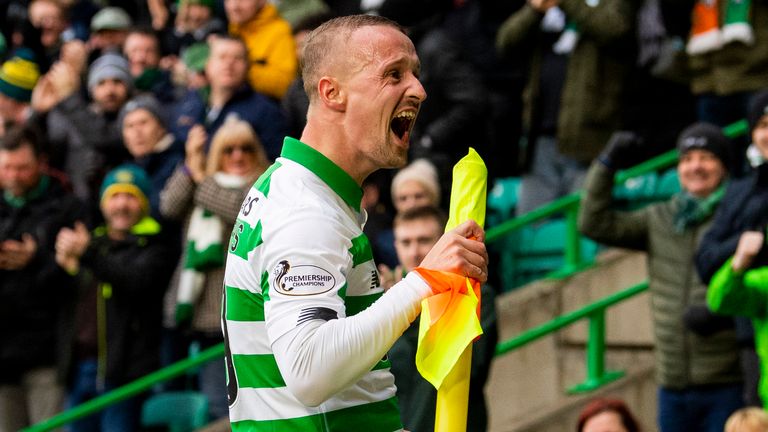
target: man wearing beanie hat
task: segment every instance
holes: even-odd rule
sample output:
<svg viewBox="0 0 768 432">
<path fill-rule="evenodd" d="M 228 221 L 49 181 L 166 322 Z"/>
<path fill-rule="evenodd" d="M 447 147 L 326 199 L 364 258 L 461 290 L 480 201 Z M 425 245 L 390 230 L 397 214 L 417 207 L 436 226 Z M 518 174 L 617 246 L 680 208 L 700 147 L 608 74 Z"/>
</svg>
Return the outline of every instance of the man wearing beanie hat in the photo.
<svg viewBox="0 0 768 432">
<path fill-rule="evenodd" d="M 149 215 L 149 198 L 152 188 L 151 182 L 146 172 L 138 166 L 133 164 L 124 164 L 109 172 L 105 177 L 100 189 L 100 204 L 104 213 L 108 213 L 105 207 L 116 194 L 123 193 L 127 193 L 134 196 L 138 203 L 141 213 L 131 214 L 130 223 L 124 224 L 123 228 L 129 228 L 139 222 L 139 218 Z M 120 230 L 120 226 L 113 223 L 107 225 L 112 229 Z"/>
<path fill-rule="evenodd" d="M 658 430 L 665 432 L 722 430 L 729 415 L 742 406 L 742 375 L 739 365 L 739 350 L 732 319 L 716 318 L 707 313 L 706 299 L 707 286 L 697 277 L 694 260 L 699 240 L 712 224 L 715 212 L 724 194 L 728 159 L 728 142 L 716 126 L 698 123 L 687 127 L 678 137 L 679 159 L 677 169 L 681 190 L 669 199 L 631 211 L 621 211 L 612 196 L 616 170 L 641 162 L 637 158 L 645 144 L 636 134 L 623 131 L 615 133 L 598 159 L 591 164 L 587 176 L 578 221 L 580 231 L 595 241 L 608 245 L 647 252 L 649 287 L 655 340 L 656 380 L 658 384 Z"/>
<path fill-rule="evenodd" d="M 127 60 L 119 54 L 111 53 L 107 53 L 96 59 L 92 64 L 89 69 L 87 82 L 88 90 L 92 97 L 100 106 L 104 111 L 111 112 L 117 112 L 126 98 L 132 88 L 133 79 L 130 73 L 129 64 Z"/>
<path fill-rule="evenodd" d="M 716 216 L 712 228 L 702 240 L 696 259 L 697 268 L 703 281 L 709 282 L 712 277 L 736 251 L 741 236 L 744 232 L 756 230 L 764 232 L 768 221 L 768 166 L 765 162 L 768 158 L 768 117 L 765 112 L 768 107 L 768 93 L 762 92 L 755 95 L 751 104 L 748 118 L 751 130 L 752 144 L 747 152 L 753 168 L 745 177 L 733 181 L 726 191 L 721 207 Z M 742 353 L 745 372 L 746 400 L 749 405 L 761 405 L 761 398 L 768 398 L 768 387 L 758 393 L 760 370 L 754 348 L 751 322 L 745 318 L 736 318 L 739 336 L 745 346 Z M 761 252 L 754 260 L 753 267 L 768 265 L 768 254 Z"/>
<path fill-rule="evenodd" d="M 743 190 L 742 200 L 734 203 L 738 205 L 753 205 L 747 208 L 733 209 L 731 216 L 737 216 L 737 210 L 744 211 L 750 209 L 754 214 L 751 219 L 755 222 L 740 231 L 734 230 L 720 230 L 714 240 L 720 240 L 719 244 L 712 245 L 721 248 L 717 252 L 731 249 L 734 240 L 736 241 L 735 252 L 725 261 L 712 278 L 707 299 L 709 305 L 714 312 L 736 316 L 737 323 L 750 324 L 753 334 L 753 346 L 749 356 L 742 359 L 750 361 L 744 371 L 751 372 L 751 379 L 758 381 L 758 399 L 752 400 L 756 406 L 760 401 L 764 407 L 768 406 L 768 322 L 766 320 L 766 278 L 768 262 L 765 244 L 767 212 L 765 202 L 767 194 L 765 162 L 768 158 L 768 92 L 764 91 L 755 95 L 750 107 L 749 120 L 751 130 L 752 144 L 750 148 L 756 155 L 749 158 L 755 168 L 752 181 L 741 185 L 749 190 Z M 699 253 L 705 257 L 705 250 Z M 721 259 L 719 253 L 714 259 Z M 733 191 L 735 195 L 740 191 Z"/>
<path fill-rule="evenodd" d="M 758 124 L 768 113 L 768 90 L 763 90 L 753 97 L 749 107 L 749 130 L 754 131 Z M 753 135 L 752 142 L 756 141 Z"/>
<path fill-rule="evenodd" d="M 68 404 L 77 405 L 156 370 L 159 366 L 159 351 L 163 296 L 173 270 L 176 257 L 162 237 L 159 223 L 148 215 L 148 196 L 151 192 L 149 177 L 137 166 L 127 163 L 109 172 L 102 183 L 100 206 L 105 223 L 90 233 L 82 224 L 73 229 L 62 229 L 56 240 L 56 260 L 75 280 L 80 296 L 67 316 L 70 321 L 66 326 L 71 348 L 65 360 L 69 363 L 67 381 L 75 384 L 68 394 Z M 109 407 L 89 421 L 99 423 L 95 430 L 137 430 L 142 398 L 137 397 Z M 107 338 L 97 338 L 97 325 L 104 325 Z M 96 305 L 103 306 L 102 321 L 97 322 Z M 76 422 L 74 428 L 80 430 Z"/>
<path fill-rule="evenodd" d="M 175 142 L 173 135 L 167 131 L 166 124 L 160 105 L 151 95 L 146 94 L 135 97 L 126 103 L 120 113 L 118 120 L 121 127 L 124 145 L 132 157 L 134 162 L 145 170 L 149 176 L 153 187 L 153 192 L 148 195 L 152 215 L 161 220 L 159 209 L 160 193 L 179 163 L 183 162 L 184 154 L 184 145 L 180 142 Z"/>
<path fill-rule="evenodd" d="M 107 169 L 115 166 L 129 158 L 122 142 L 121 130 L 118 124 L 118 113 L 130 96 L 132 79 L 129 72 L 127 60 L 118 54 L 108 53 L 98 58 L 89 68 L 87 86 L 93 102 L 89 104 L 78 89 L 80 80 L 72 70 L 61 64 L 56 64 L 43 80 L 59 81 L 50 85 L 41 85 L 40 92 L 56 92 L 56 88 L 66 88 L 65 94 L 53 94 L 58 101 L 51 110 L 46 119 L 51 145 L 56 151 L 55 167 L 65 172 L 69 177 L 75 194 L 84 202 L 93 203 L 98 201 L 98 185 Z"/>
<path fill-rule="evenodd" d="M 29 109 L 32 91 L 40 76 L 39 68 L 35 60 L 34 54 L 29 49 L 21 48 L 16 51 L 12 57 L 0 66 L 0 118 L 4 123 L 23 124 L 31 114 Z"/>
</svg>

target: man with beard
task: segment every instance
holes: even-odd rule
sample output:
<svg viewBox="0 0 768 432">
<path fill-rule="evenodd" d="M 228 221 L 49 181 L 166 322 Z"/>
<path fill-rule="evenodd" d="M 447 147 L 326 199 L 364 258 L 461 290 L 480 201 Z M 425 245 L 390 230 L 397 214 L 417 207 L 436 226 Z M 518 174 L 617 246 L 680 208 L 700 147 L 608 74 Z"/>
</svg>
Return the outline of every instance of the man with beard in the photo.
<svg viewBox="0 0 768 432">
<path fill-rule="evenodd" d="M 367 215 L 361 208 L 361 185 L 367 176 L 379 169 L 405 165 L 412 127 L 426 94 L 418 79 L 419 63 L 414 46 L 401 27 L 386 18 L 358 14 L 330 20 L 313 31 L 306 40 L 302 74 L 310 102 L 306 126 L 300 140 L 286 137 L 281 156 L 250 189 L 235 223 L 227 258 L 223 312 L 231 424 L 234 431 L 259 429 L 317 431 L 392 431 L 401 429 L 393 378 L 386 352 L 420 312 L 420 300 L 448 287 L 429 286 L 418 273 L 427 269 L 452 272 L 485 281 L 487 277 L 487 256 L 482 228 L 470 220 L 442 236 L 417 269 L 383 293 L 367 236 L 361 231 Z"/>
<path fill-rule="evenodd" d="M 56 239 L 56 262 L 74 278 L 78 294 L 77 301 L 67 315 L 68 321 L 62 328 L 71 348 L 59 357 L 60 367 L 69 382 L 67 406 L 73 407 L 141 377 L 159 368 L 159 352 L 163 297 L 173 271 L 176 256 L 168 247 L 159 223 L 149 215 L 149 197 L 152 186 L 146 173 L 136 165 L 124 164 L 107 173 L 101 188 L 100 208 L 105 222 L 90 233 L 82 223 L 60 231 Z M 142 396 L 138 396 L 110 406 L 100 413 L 74 422 L 71 431 L 129 431 L 138 429 Z"/>
</svg>

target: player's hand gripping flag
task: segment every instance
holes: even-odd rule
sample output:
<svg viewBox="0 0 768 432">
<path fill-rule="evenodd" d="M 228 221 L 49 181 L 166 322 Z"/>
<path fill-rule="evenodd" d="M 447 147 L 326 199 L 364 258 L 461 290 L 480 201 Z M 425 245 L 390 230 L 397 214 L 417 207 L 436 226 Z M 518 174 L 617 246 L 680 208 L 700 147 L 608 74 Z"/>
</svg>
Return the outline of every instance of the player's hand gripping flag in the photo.
<svg viewBox="0 0 768 432">
<path fill-rule="evenodd" d="M 420 275 L 433 287 L 450 287 L 445 290 L 423 300 L 416 357 L 416 364 L 421 375 L 438 389 L 435 430 L 441 432 L 466 431 L 466 423 L 471 359 L 471 343 L 482 333 L 479 318 L 480 283 L 473 279 L 451 273 L 417 268 Z M 483 227 L 486 211 L 487 170 L 483 161 L 475 150 L 470 148 L 469 153 L 454 166 L 447 232 L 470 218 Z"/>
</svg>

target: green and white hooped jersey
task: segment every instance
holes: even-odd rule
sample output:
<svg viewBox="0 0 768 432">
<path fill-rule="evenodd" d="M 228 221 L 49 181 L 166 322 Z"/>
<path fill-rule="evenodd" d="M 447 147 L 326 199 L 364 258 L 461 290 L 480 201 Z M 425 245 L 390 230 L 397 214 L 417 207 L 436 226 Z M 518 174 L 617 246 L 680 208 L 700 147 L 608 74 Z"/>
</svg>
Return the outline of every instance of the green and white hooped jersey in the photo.
<svg viewBox="0 0 768 432">
<path fill-rule="evenodd" d="M 356 382 L 316 407 L 305 406 L 289 390 L 273 353 L 273 343 L 295 328 L 352 316 L 365 309 L 382 296 L 371 247 L 362 229 L 367 214 L 359 209 L 363 191 L 349 175 L 320 153 L 295 139 L 286 138 L 281 157 L 258 179 L 245 198 L 231 236 L 224 283 L 223 326 L 227 348 L 226 353 L 230 415 L 233 430 L 274 431 L 391 431 L 401 429 L 393 376 L 389 371 L 389 361 L 385 358 L 365 366 L 368 371 Z"/>
</svg>

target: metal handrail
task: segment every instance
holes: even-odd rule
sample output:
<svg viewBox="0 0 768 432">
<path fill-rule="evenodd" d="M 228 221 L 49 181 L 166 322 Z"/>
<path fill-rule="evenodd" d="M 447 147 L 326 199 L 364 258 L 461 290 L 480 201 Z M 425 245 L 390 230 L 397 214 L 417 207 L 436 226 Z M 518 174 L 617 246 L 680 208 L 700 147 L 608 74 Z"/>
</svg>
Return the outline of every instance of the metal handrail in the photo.
<svg viewBox="0 0 768 432">
<path fill-rule="evenodd" d="M 222 357 L 224 353 L 224 344 L 223 342 L 188 358 L 158 370 L 125 385 L 100 396 L 85 402 L 71 409 L 58 414 L 48 419 L 22 430 L 22 432 L 39 432 L 48 431 L 62 426 L 84 417 L 100 411 L 109 406 L 139 394 L 149 389 L 154 385 L 184 374 L 189 370 L 209 361 Z"/>
<path fill-rule="evenodd" d="M 589 319 L 589 334 L 586 353 L 587 369 L 587 376 L 583 382 L 568 389 L 569 393 L 579 393 L 591 391 L 619 378 L 625 374 L 621 371 L 605 371 L 605 310 L 610 307 L 643 292 L 648 289 L 648 281 L 633 286 L 624 290 L 613 293 L 581 308 L 564 314 L 542 324 L 527 330 L 508 340 L 500 342 L 496 347 L 495 356 L 500 356 L 541 338 L 583 319 Z"/>
</svg>

